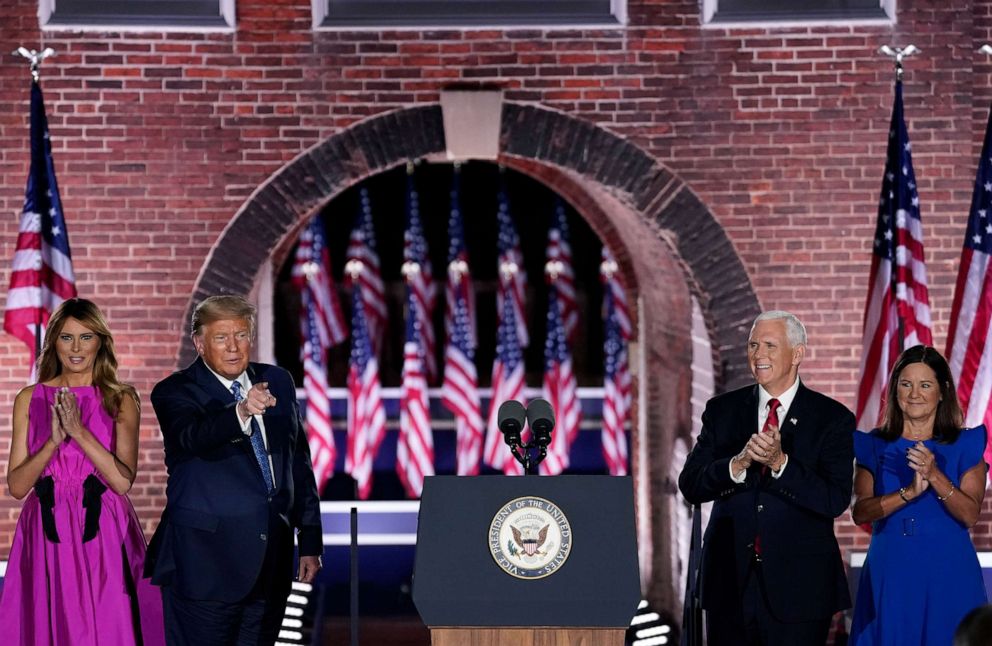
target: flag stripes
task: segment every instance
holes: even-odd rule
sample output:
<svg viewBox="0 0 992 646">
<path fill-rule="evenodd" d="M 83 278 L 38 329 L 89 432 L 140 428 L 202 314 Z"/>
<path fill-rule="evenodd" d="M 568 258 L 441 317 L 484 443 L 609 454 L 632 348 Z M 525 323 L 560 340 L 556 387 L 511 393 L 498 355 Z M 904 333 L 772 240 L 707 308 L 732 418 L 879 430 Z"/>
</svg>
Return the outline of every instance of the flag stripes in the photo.
<svg viewBox="0 0 992 646">
<path fill-rule="evenodd" d="M 36 80 L 31 86 L 30 119 L 31 162 L 13 261 L 4 319 L 4 330 L 27 344 L 30 352 L 32 370 L 44 338 L 44 328 L 54 310 L 65 300 L 77 296 L 77 291 L 66 225 L 58 188 L 42 91 Z"/>
<path fill-rule="evenodd" d="M 878 424 L 883 405 L 889 372 L 901 350 L 921 343 L 932 346 L 931 322 L 918 194 L 912 163 L 911 147 L 903 114 L 902 83 L 897 81 L 890 129 L 886 163 L 880 198 L 869 279 L 869 289 L 864 312 L 861 366 L 861 378 L 857 394 L 856 416 L 858 429 L 869 430 Z"/>
<path fill-rule="evenodd" d="M 456 458 L 458 475 L 476 475 L 479 471 L 483 440 L 483 425 L 478 387 L 477 370 L 474 361 L 476 342 L 474 298 L 460 206 L 460 177 L 457 168 L 453 178 L 449 224 L 449 245 L 445 324 L 447 336 L 442 393 L 442 402 L 456 417 Z"/>
<path fill-rule="evenodd" d="M 992 424 L 992 342 L 990 338 L 992 314 L 992 277 L 990 273 L 992 253 L 992 145 L 992 109 L 989 118 L 976 174 L 951 313 L 946 355 L 957 386 L 957 392 L 967 427 Z M 985 453 L 986 462 L 992 458 L 992 446 L 988 446 Z"/>
</svg>

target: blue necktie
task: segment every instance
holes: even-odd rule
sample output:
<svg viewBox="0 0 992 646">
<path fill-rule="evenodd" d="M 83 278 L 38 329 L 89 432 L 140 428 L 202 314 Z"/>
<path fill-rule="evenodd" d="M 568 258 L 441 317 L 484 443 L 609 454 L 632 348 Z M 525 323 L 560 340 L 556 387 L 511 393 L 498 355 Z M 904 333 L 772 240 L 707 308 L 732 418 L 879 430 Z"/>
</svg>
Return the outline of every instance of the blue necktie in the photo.
<svg viewBox="0 0 992 646">
<path fill-rule="evenodd" d="M 251 433 L 250 436 L 251 444 L 264 481 L 270 493 L 274 491 L 273 479 L 267 453 L 265 449 L 264 442 L 259 424 L 255 418 L 251 415 L 250 422 Z M 237 381 L 233 381 L 230 389 L 237 402 L 243 401 L 244 397 L 241 384 Z"/>
</svg>

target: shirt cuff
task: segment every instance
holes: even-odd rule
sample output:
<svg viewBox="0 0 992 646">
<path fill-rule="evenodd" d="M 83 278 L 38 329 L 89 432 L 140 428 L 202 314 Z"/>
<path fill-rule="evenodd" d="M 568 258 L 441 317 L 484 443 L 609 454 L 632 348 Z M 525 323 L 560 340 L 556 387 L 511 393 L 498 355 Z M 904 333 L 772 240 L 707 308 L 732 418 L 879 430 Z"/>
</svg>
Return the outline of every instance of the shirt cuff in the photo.
<svg viewBox="0 0 992 646">
<path fill-rule="evenodd" d="M 238 405 L 236 404 L 234 408 L 234 413 L 243 433 L 249 436 L 251 435 L 251 424 L 252 416 L 247 416 L 249 417 L 245 420 L 243 422 L 238 411 Z"/>
<path fill-rule="evenodd" d="M 747 474 L 747 469 L 742 470 L 739 476 L 734 476 L 734 471 L 733 464 L 734 460 L 732 458 L 728 465 L 728 469 L 730 477 L 733 482 L 737 484 L 741 484 L 745 483 Z"/>
<path fill-rule="evenodd" d="M 772 477 L 776 479 L 780 478 L 784 472 L 787 466 L 788 462 L 788 455 L 783 453 L 784 459 L 781 468 L 777 471 L 772 470 Z"/>
</svg>

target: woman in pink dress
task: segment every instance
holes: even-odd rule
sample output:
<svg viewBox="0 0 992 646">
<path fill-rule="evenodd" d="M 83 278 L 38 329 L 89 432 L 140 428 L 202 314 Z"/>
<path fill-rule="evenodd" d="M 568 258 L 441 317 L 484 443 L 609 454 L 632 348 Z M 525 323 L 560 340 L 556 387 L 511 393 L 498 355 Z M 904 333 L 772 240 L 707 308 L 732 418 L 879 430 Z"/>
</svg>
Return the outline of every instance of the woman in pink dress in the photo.
<svg viewBox="0 0 992 646">
<path fill-rule="evenodd" d="M 12 496 L 25 499 L 12 543 L 0 603 L 0 642 L 9 646 L 121 646 L 139 644 L 154 646 L 164 643 L 160 594 L 141 575 L 146 546 L 137 516 L 126 495 L 136 476 L 140 411 L 136 389 L 118 381 L 113 341 L 103 315 L 92 302 L 80 298 L 65 301 L 51 317 L 38 364 L 38 383 L 22 390 L 15 399 L 10 457 L 7 470 L 7 483 Z"/>
</svg>

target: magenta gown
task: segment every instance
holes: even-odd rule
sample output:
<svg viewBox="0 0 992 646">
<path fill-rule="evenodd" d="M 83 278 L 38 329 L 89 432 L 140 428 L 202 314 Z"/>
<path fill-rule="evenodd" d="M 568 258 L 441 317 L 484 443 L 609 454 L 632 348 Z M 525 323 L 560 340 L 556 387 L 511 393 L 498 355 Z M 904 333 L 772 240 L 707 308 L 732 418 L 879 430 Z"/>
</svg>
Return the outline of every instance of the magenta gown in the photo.
<svg viewBox="0 0 992 646">
<path fill-rule="evenodd" d="M 13 538 L 0 603 L 0 643 L 9 646 L 127 646 L 137 644 L 156 646 L 165 643 L 160 592 L 141 576 L 146 546 L 138 518 L 128 498 L 107 488 L 100 497 L 100 510 L 96 535 L 90 541 L 83 542 L 86 513 L 83 503 L 83 484 L 89 474 L 99 476 L 98 471 L 75 442 L 68 438 L 56 451 L 39 480 L 51 475 L 54 482 L 53 517 L 59 543 L 48 540 L 43 525 L 42 504 L 35 489 L 26 496 Z M 83 423 L 102 444 L 113 452 L 113 420 L 103 408 L 99 391 L 94 387 L 75 387 Z M 50 409 L 57 389 L 40 384 L 35 387 L 29 409 L 28 450 L 35 454 L 50 436 Z"/>
</svg>

